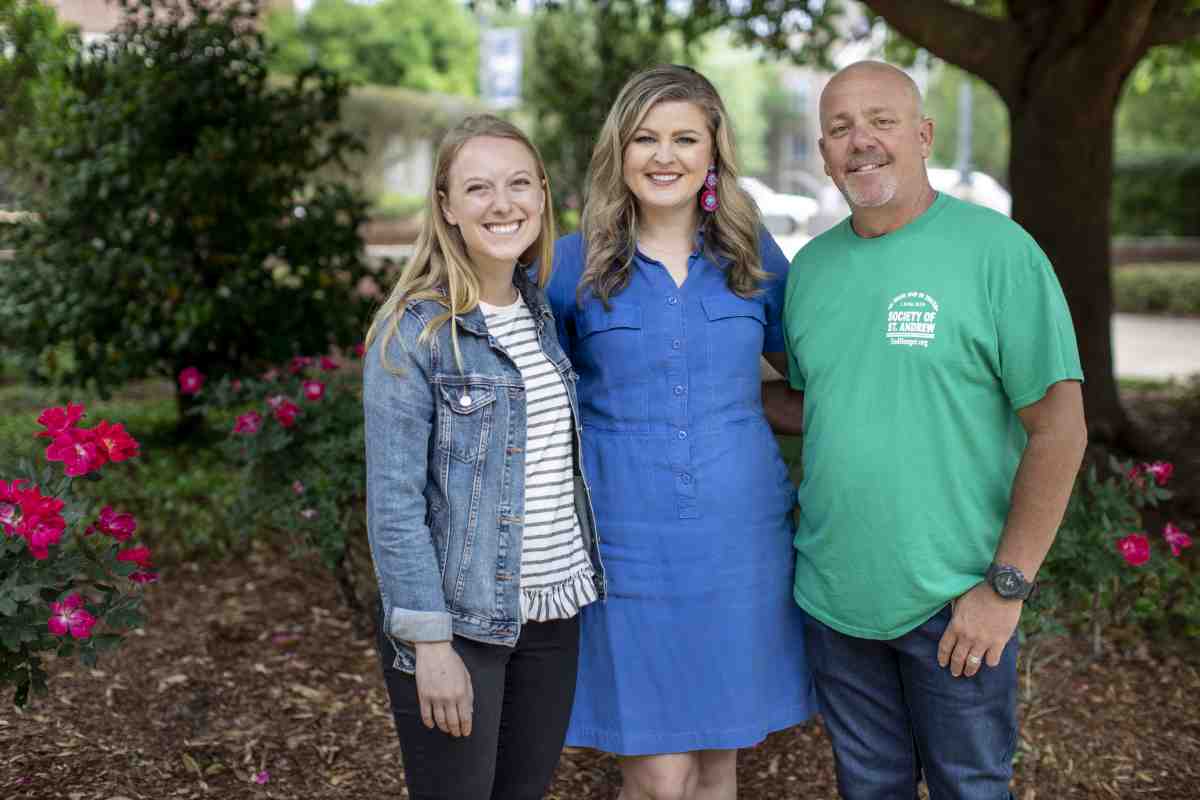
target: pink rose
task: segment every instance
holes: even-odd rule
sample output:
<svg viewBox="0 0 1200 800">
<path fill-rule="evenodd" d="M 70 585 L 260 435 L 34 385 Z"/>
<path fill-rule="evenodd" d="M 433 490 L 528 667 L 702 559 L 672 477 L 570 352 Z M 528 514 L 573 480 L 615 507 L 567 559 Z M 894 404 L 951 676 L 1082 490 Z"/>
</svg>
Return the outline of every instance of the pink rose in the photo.
<svg viewBox="0 0 1200 800">
<path fill-rule="evenodd" d="M 92 430 L 73 428 L 57 435 L 44 453 L 48 461 L 63 461 L 65 474 L 72 477 L 78 477 L 100 469 L 108 459 L 107 452 Z"/>
<path fill-rule="evenodd" d="M 1173 556 L 1179 557 L 1182 550 L 1192 546 L 1192 540 L 1191 536 L 1178 527 L 1173 522 L 1169 522 L 1164 526 L 1163 535 L 1172 552 Z"/>
<path fill-rule="evenodd" d="M 56 407 L 44 409 L 37 419 L 38 423 L 47 429 L 37 433 L 37 437 L 53 439 L 60 434 L 76 427 L 77 423 L 85 415 L 85 406 L 69 402 L 66 407 Z"/>
<path fill-rule="evenodd" d="M 114 462 L 121 462 L 139 455 L 139 444 L 124 428 L 120 423 L 110 423 L 106 420 L 102 420 L 92 431 L 96 442 L 102 447 L 108 460 Z"/>
<path fill-rule="evenodd" d="M 290 400 L 285 399 L 274 408 L 274 415 L 277 420 L 283 427 L 288 428 L 292 427 L 295 423 L 300 411 L 299 407 Z"/>
<path fill-rule="evenodd" d="M 318 401 L 323 397 L 325 390 L 325 384 L 319 381 L 313 380 L 305 380 L 302 385 L 304 395 L 307 400 L 312 401 Z"/>
<path fill-rule="evenodd" d="M 1132 533 L 1118 540 L 1117 547 L 1128 564 L 1135 567 L 1146 563 L 1150 557 L 1150 546 L 1148 538 L 1142 533 Z"/>
<path fill-rule="evenodd" d="M 48 627 L 51 633 L 60 637 L 70 634 L 73 638 L 82 639 L 90 637 L 92 628 L 97 620 L 83 608 L 83 598 L 78 592 L 69 596 L 60 602 L 51 602 L 50 607 L 52 614 L 48 622 Z"/>
<path fill-rule="evenodd" d="M 95 527 L 100 531 L 111 536 L 118 542 L 124 542 L 131 538 L 137 529 L 137 520 L 132 514 L 125 512 L 116 512 L 110 507 L 106 506 L 101 511 Z"/>
<path fill-rule="evenodd" d="M 1143 464 L 1143 470 L 1147 473 L 1152 475 L 1159 486 L 1166 486 L 1173 473 L 1174 468 L 1172 463 L 1159 461 L 1156 461 L 1150 464 Z"/>
<path fill-rule="evenodd" d="M 188 395 L 194 395 L 199 392 L 205 380 L 205 376 L 195 367 L 187 367 L 179 373 L 178 380 L 181 394 Z"/>
<path fill-rule="evenodd" d="M 260 429 L 262 421 L 262 416 L 256 411 L 251 411 L 236 417 L 233 433 L 252 435 L 257 433 Z"/>
<path fill-rule="evenodd" d="M 149 548 L 144 546 L 130 548 L 120 551 L 117 555 L 117 560 L 124 562 L 131 562 L 137 565 L 141 570 L 146 570 L 152 568 L 151 559 L 151 553 Z"/>
</svg>

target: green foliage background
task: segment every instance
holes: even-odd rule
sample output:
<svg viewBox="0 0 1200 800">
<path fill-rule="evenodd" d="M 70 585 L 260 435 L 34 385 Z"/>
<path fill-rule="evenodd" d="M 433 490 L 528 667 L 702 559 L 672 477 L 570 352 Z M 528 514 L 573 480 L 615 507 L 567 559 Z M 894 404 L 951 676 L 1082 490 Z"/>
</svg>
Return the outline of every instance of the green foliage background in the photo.
<svg viewBox="0 0 1200 800">
<path fill-rule="evenodd" d="M 11 202 L 17 190 L 36 191 L 41 168 L 26 139 L 28 126 L 40 115 L 50 113 L 62 86 L 61 70 L 79 48 L 79 36 L 73 28 L 58 23 L 54 9 L 36 0 L 0 0 L 0 204 Z"/>
<path fill-rule="evenodd" d="M 477 95 L 478 31 L 474 19 L 461 2 L 454 0 L 380 0 L 374 4 L 349 0 L 316 0 L 303 16 L 291 10 L 278 10 L 267 16 L 266 37 L 277 49 L 270 58 L 271 69 L 295 75 L 315 64 L 336 72 L 349 83 L 402 87 L 419 91 L 472 96 Z"/>
<path fill-rule="evenodd" d="M 679 29 L 680 21 L 664 8 L 659 14 L 645 3 L 632 0 L 593 3 L 586 0 L 565 0 L 537 11 L 525 42 L 527 51 L 522 97 L 530 113 L 527 128 L 546 161 L 558 207 L 568 230 L 573 227 L 585 193 L 587 168 L 597 135 L 622 85 L 636 70 L 658 63 L 686 63 L 695 59 Z"/>
<path fill-rule="evenodd" d="M 213 13 L 199 0 L 124 0 L 128 18 L 110 37 L 77 55 L 61 73 L 62 92 L 52 114 L 39 115 L 28 128 L 31 151 L 47 172 L 44 190 L 25 199 L 41 219 L 14 227 L 6 237 L 16 256 L 0 273 L 0 315 L 5 321 L 5 341 L 25 354 L 34 371 L 63 383 L 106 389 L 146 375 L 174 376 L 187 365 L 211 374 L 285 357 L 296 351 L 324 352 L 332 345 L 348 346 L 360 339 L 368 302 L 353 292 L 366 271 L 358 229 L 365 217 L 365 203 L 344 183 L 312 181 L 315 171 L 339 164 L 360 145 L 337 126 L 346 85 L 332 73 L 313 68 L 282 87 L 268 80 L 267 50 L 249 12 L 237 6 Z"/>
</svg>

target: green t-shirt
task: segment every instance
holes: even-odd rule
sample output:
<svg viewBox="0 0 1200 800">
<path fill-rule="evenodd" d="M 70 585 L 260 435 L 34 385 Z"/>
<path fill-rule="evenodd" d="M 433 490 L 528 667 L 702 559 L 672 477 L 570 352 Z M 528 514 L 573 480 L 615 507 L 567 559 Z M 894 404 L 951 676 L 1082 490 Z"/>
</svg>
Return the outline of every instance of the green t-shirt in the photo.
<svg viewBox="0 0 1200 800">
<path fill-rule="evenodd" d="M 872 240 L 857 236 L 848 219 L 807 244 L 795 257 L 789 276 L 784 319 L 791 385 L 805 393 L 803 462 L 794 597 L 809 614 L 844 634 L 890 640 L 913 629 L 983 578 L 996 550 L 1009 507 L 1011 486 L 1027 437 L 1015 411 L 1042 398 L 1053 382 L 1083 379 L 1072 324 L 1064 297 L 1046 255 L 1023 229 L 1003 215 L 940 193 L 927 211 L 903 228 Z"/>
</svg>

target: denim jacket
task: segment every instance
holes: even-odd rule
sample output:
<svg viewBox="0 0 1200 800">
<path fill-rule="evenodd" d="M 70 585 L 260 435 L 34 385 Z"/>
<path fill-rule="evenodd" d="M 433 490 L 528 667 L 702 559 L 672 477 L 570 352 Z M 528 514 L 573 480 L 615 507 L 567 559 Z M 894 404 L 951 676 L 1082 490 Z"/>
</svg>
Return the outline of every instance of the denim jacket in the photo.
<svg viewBox="0 0 1200 800">
<path fill-rule="evenodd" d="M 452 634 L 487 643 L 514 646 L 519 636 L 520 578 L 524 506 L 526 409 L 523 380 L 517 367 L 491 335 L 478 308 L 458 318 L 462 371 L 455 360 L 448 321 L 426 342 L 418 343 L 420 331 L 445 308 L 434 301 L 410 301 L 386 350 L 388 365 L 401 371 L 397 375 L 380 364 L 381 335 L 377 337 L 364 357 L 364 403 L 367 476 L 367 527 L 383 610 L 381 625 L 396 649 L 395 668 L 412 672 L 416 662 L 408 642 L 449 640 Z M 575 374 L 557 339 L 556 326 L 544 296 L 518 268 L 515 283 L 536 322 L 541 348 L 563 378 L 575 423 L 575 505 L 601 599 L 605 596 L 605 580 L 599 553 L 589 489 L 581 470 L 579 417 Z"/>
</svg>

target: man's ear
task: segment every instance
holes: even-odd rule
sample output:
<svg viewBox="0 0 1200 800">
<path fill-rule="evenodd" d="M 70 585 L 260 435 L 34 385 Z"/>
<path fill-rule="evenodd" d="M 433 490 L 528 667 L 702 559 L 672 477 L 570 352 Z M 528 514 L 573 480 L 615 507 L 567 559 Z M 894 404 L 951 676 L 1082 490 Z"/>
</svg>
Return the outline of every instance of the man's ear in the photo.
<svg viewBox="0 0 1200 800">
<path fill-rule="evenodd" d="M 934 138 L 934 121 L 930 118 L 926 117 L 921 120 L 918 130 L 918 134 L 921 141 L 921 149 L 923 158 L 927 158 L 931 155 Z"/>
<path fill-rule="evenodd" d="M 818 146 L 822 156 L 824 173 L 828 176 L 832 178 L 832 174 L 829 168 L 825 152 L 825 142 L 823 137 L 818 139 Z"/>
<path fill-rule="evenodd" d="M 451 226 L 457 226 L 458 224 L 456 217 L 450 210 L 445 192 L 439 191 L 438 194 L 439 204 L 439 208 L 447 224 Z"/>
</svg>

